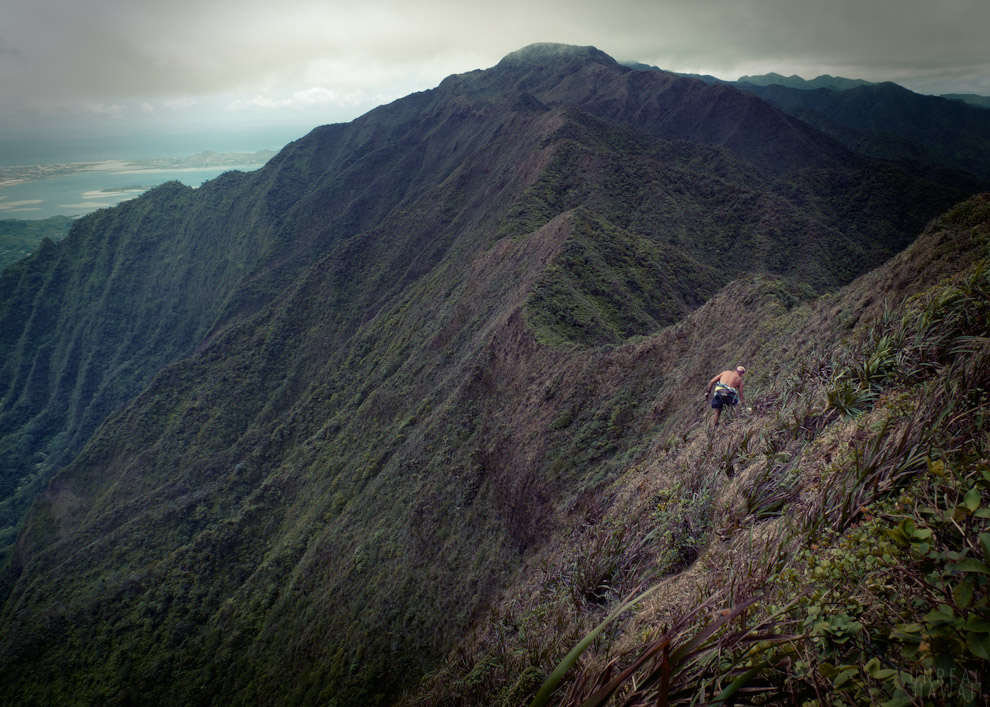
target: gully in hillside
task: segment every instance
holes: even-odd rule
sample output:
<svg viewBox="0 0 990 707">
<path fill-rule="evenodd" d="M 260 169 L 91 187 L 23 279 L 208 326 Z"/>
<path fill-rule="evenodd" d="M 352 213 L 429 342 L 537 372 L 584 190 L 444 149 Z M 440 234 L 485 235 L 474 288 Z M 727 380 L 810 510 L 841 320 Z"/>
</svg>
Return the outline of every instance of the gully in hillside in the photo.
<svg viewBox="0 0 990 707">
<path fill-rule="evenodd" d="M 744 384 L 743 379 L 746 369 L 740 365 L 734 370 L 727 370 L 723 371 L 711 379 L 706 389 L 705 400 L 708 401 L 711 397 L 711 407 L 715 410 L 714 427 L 717 427 L 722 409 L 726 405 L 733 407 L 744 400 Z"/>
</svg>

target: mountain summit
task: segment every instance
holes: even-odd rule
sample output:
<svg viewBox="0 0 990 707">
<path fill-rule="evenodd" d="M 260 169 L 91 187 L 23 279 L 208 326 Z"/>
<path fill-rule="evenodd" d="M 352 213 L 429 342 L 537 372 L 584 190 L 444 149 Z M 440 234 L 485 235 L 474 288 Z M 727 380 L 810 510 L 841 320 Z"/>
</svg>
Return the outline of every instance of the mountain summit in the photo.
<svg viewBox="0 0 990 707">
<path fill-rule="evenodd" d="M 489 69 L 451 76 L 434 89 L 407 96 L 347 124 L 323 126 L 287 146 L 256 173 L 229 173 L 195 190 L 172 183 L 78 221 L 63 242 L 50 242 L 0 275 L 0 450 L 5 553 L 0 620 L 0 696 L 18 702 L 387 704 L 414 687 L 507 598 L 532 589 L 532 563 L 602 516 L 601 497 L 683 422 L 695 382 L 749 341 L 768 336 L 756 314 L 786 311 L 845 285 L 906 247 L 930 220 L 968 194 L 951 173 L 920 173 L 863 156 L 773 105 L 730 86 L 623 67 L 596 49 L 533 44 Z M 608 599 L 593 587 L 574 594 L 600 607 Z"/>
<path fill-rule="evenodd" d="M 499 62 L 499 66 L 505 66 L 525 64 L 534 65 L 542 65 L 554 62 L 569 62 L 573 61 L 582 62 L 590 61 L 606 65 L 613 65 L 617 63 L 612 57 L 592 46 L 578 46 L 555 43 L 534 43 L 508 54 Z"/>
</svg>

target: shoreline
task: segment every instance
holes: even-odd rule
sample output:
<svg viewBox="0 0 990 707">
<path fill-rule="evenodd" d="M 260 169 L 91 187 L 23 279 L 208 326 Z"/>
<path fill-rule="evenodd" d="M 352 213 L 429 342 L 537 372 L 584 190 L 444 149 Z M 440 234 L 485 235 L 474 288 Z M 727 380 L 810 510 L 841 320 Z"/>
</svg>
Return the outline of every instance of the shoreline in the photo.
<svg viewBox="0 0 990 707">
<path fill-rule="evenodd" d="M 118 159 L 74 162 L 0 166 L 0 189 L 20 184 L 85 172 L 105 172 L 138 173 L 202 171 L 224 168 L 233 169 L 260 168 L 277 152 L 273 150 L 262 150 L 254 152 L 234 152 L 228 153 L 204 152 L 180 158 L 152 158 L 132 160 L 122 160 Z"/>
<path fill-rule="evenodd" d="M 261 168 L 275 152 L 261 151 L 253 153 L 219 153 L 209 152 L 176 159 L 109 160 L 0 167 L 0 219 L 38 220 L 57 215 L 78 218 L 101 208 L 111 207 L 133 198 L 165 182 L 175 180 L 194 188 L 231 170 L 250 172 Z"/>
</svg>

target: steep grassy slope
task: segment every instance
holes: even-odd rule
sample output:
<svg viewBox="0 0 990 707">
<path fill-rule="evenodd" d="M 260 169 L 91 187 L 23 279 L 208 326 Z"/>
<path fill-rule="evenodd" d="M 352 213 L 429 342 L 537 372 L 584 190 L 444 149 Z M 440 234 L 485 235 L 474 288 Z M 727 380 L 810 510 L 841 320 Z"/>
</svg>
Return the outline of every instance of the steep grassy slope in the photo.
<svg viewBox="0 0 990 707">
<path fill-rule="evenodd" d="M 706 334 L 705 358 L 689 371 L 693 325 L 677 322 L 734 278 L 747 277 L 743 303 L 775 313 L 840 284 L 901 247 L 960 192 L 856 157 L 825 137 L 732 89 L 710 93 L 670 76 L 638 78 L 597 52 L 571 48 L 515 55 L 488 72 L 458 76 L 343 126 L 320 127 L 250 175 L 228 175 L 195 191 L 172 185 L 78 223 L 70 236 L 4 273 L 2 390 L 5 453 L 21 469 L 9 479 L 49 479 L 44 452 L 66 462 L 31 509 L 6 570 L 0 628 L 0 695 L 12 700 L 176 703 L 386 704 L 435 663 L 531 560 L 597 512 L 599 492 L 648 454 L 654 422 L 673 434 L 687 379 L 718 368 L 747 318 Z M 9 503 L 11 528 L 30 489 Z M 755 327 L 746 336 L 764 340 L 773 330 Z M 613 348 L 639 335 L 648 343 Z"/>
<path fill-rule="evenodd" d="M 582 521 L 536 551 L 511 588 L 433 676 L 404 699 L 403 704 L 527 704 L 558 662 L 628 594 L 657 587 L 601 635 L 553 693 L 550 705 L 604 704 L 614 694 L 630 705 L 656 704 L 658 699 L 708 698 L 743 685 L 764 699 L 833 704 L 896 703 L 983 704 L 987 694 L 987 586 L 990 449 L 985 401 L 990 384 L 990 297 L 990 195 L 968 201 L 939 220 L 905 253 L 834 295 L 799 304 L 779 283 L 755 278 L 734 282 L 681 324 L 608 353 L 611 366 L 633 371 L 644 359 L 671 372 L 658 388 L 662 415 L 643 410 L 627 422 L 643 430 L 648 449 L 625 465 L 623 474 L 582 507 Z M 736 414 L 714 434 L 706 427 L 700 396 L 708 372 L 735 360 L 748 364 L 747 410 Z"/>
</svg>

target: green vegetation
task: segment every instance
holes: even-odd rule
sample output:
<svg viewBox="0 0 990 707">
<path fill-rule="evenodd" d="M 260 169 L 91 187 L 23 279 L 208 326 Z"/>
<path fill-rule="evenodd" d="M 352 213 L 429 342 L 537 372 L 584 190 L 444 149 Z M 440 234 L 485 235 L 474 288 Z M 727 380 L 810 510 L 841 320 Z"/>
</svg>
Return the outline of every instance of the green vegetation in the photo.
<svg viewBox="0 0 990 707">
<path fill-rule="evenodd" d="M 985 701 L 990 609 L 986 602 L 990 557 L 990 477 L 987 403 L 990 387 L 987 343 L 990 339 L 990 260 L 984 257 L 952 283 L 934 287 L 910 301 L 900 323 L 879 322 L 886 334 L 872 335 L 838 376 L 858 378 L 859 390 L 882 390 L 871 415 L 879 424 L 843 469 L 836 469 L 821 491 L 822 524 L 812 528 L 792 567 L 781 571 L 776 582 L 782 595 L 798 590 L 806 594 L 793 611 L 806 640 L 797 646 L 784 676 L 788 690 L 809 700 L 827 690 L 835 703 L 915 704 L 919 699 L 978 705 Z M 813 544 L 818 529 L 825 531 Z"/>
<path fill-rule="evenodd" d="M 986 199 L 975 198 L 946 216 L 904 253 L 844 291 L 836 289 L 898 250 L 960 194 L 954 185 L 916 179 L 888 165 L 870 167 L 736 91 L 719 95 L 716 108 L 659 121 L 699 99 L 692 86 L 577 54 L 555 68 L 518 62 L 455 78 L 342 125 L 320 127 L 251 174 L 229 173 L 195 190 L 173 183 L 78 221 L 61 242 L 48 241 L 0 274 L 0 481 L 4 548 L 0 652 L 0 697 L 10 703 L 381 705 L 520 704 L 533 698 L 561 660 L 582 644 L 550 701 L 591 696 L 627 673 L 654 700 L 704 690 L 724 695 L 816 683 L 821 667 L 859 664 L 844 647 L 869 626 L 869 612 L 845 608 L 846 619 L 815 612 L 829 597 L 791 605 L 787 583 L 803 572 L 808 538 L 830 538 L 829 551 L 907 492 L 928 468 L 952 472 L 954 507 L 970 508 L 982 466 L 955 453 L 955 438 L 930 435 L 982 422 L 969 388 L 945 389 L 981 351 L 981 281 L 963 272 L 985 254 Z M 724 438 L 705 435 L 700 395 L 709 376 L 736 359 L 751 367 L 752 409 L 725 416 Z M 913 528 L 892 517 L 877 547 L 908 551 L 928 528 L 928 553 L 958 553 L 950 528 L 918 509 Z M 954 595 L 952 620 L 979 634 L 979 585 Z M 919 573 L 953 572 L 970 555 L 920 558 Z M 813 629 L 825 636 L 803 670 L 791 650 Z M 684 136 L 697 128 L 726 141 L 700 145 Z M 655 584 L 659 589 L 615 615 L 620 602 Z"/>
<path fill-rule="evenodd" d="M 945 282 L 911 296 L 897 309 L 885 305 L 866 335 L 839 345 L 839 353 L 806 361 L 805 371 L 820 374 L 793 379 L 753 402 L 755 407 L 777 398 L 775 419 L 743 423 L 720 454 L 680 478 L 707 479 L 703 466 L 715 463 L 732 477 L 733 464 L 742 467 L 743 485 L 713 502 L 734 507 L 720 519 L 710 515 L 689 536 L 737 537 L 734 542 L 711 542 L 695 565 L 699 587 L 636 620 L 611 643 L 643 634 L 657 613 L 680 612 L 658 636 L 613 654 L 603 646 L 599 658 L 577 671 L 551 704 L 570 705 L 606 704 L 613 695 L 630 705 L 725 699 L 744 694 L 756 700 L 774 698 L 802 704 L 982 704 L 986 699 L 990 610 L 986 598 L 990 568 L 990 440 L 986 406 L 990 390 L 990 246 L 987 199 L 970 201 L 940 221 L 940 227 L 959 227 L 978 259 Z M 666 505 L 656 521 L 693 517 L 693 511 Z M 545 682 L 532 704 L 543 704 L 559 678 Z M 846 389 L 860 401 L 856 409 L 845 405 L 835 389 Z M 675 577 L 649 590 L 663 593 Z M 636 545 L 639 530 L 624 540 Z M 692 497 L 681 489 L 676 499 Z"/>
<path fill-rule="evenodd" d="M 38 248 L 45 238 L 57 242 L 66 236 L 72 223 L 72 218 L 57 216 L 41 220 L 0 220 L 0 271 L 18 260 L 25 258 Z"/>
<path fill-rule="evenodd" d="M 905 163 L 920 172 L 935 165 L 942 169 L 955 171 L 959 180 L 977 182 L 985 187 L 990 179 L 990 114 L 975 101 L 960 97 L 955 102 L 940 97 L 918 94 L 890 82 L 814 91 L 776 85 L 758 86 L 739 81 L 737 87 L 762 97 L 862 154 L 877 158 Z"/>
<path fill-rule="evenodd" d="M 598 345 L 619 343 L 635 335 L 648 333 L 678 320 L 713 292 L 717 277 L 715 269 L 682 256 L 670 247 L 663 247 L 621 231 L 607 223 L 590 221 L 583 209 L 573 215 L 572 235 L 553 264 L 545 270 L 528 303 L 528 320 L 542 343 L 553 346 L 571 343 Z"/>
</svg>

